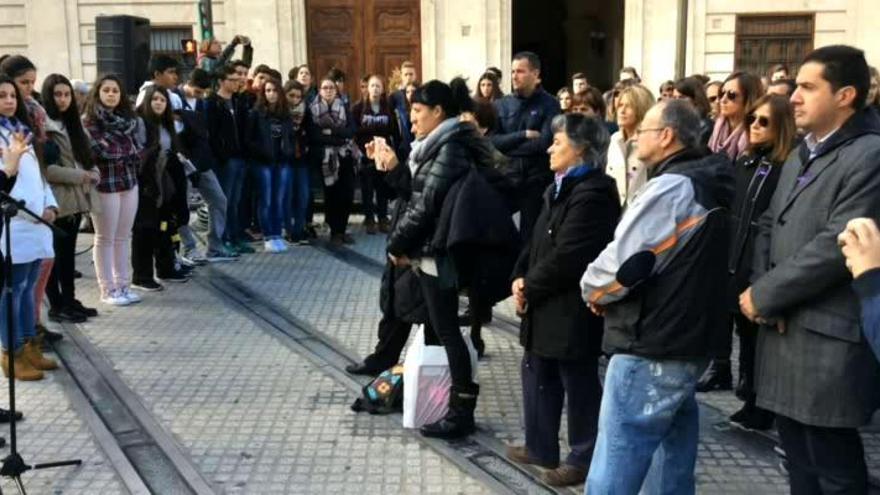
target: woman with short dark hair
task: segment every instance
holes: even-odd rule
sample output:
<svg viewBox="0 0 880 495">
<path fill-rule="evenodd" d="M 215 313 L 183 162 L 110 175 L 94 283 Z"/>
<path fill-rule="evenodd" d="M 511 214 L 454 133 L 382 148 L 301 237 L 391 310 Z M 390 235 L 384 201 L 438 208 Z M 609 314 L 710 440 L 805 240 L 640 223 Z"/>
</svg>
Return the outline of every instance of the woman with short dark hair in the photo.
<svg viewBox="0 0 880 495">
<path fill-rule="evenodd" d="M 614 179 L 604 174 L 598 163 L 607 153 L 609 135 L 601 117 L 588 117 L 573 113 L 559 116 L 552 121 L 553 143 L 548 151 L 555 182 L 545 191 L 544 204 L 528 244 L 520 256 L 515 269 L 512 290 L 518 313 L 522 315 L 520 341 L 524 348 L 522 364 L 522 381 L 525 421 L 525 445 L 509 447 L 507 456 L 515 462 L 538 465 L 550 469 L 543 474 L 543 481 L 552 486 L 576 485 L 584 482 L 591 461 L 597 433 L 599 410 L 602 392 L 598 372 L 598 357 L 601 353 L 603 319 L 591 313 L 580 297 L 579 276 L 612 239 L 621 210 Z M 561 465 L 558 436 L 563 405 L 567 401 L 569 455 Z"/>
<path fill-rule="evenodd" d="M 434 239 L 444 201 L 455 183 L 479 163 L 489 163 L 493 156 L 493 148 L 472 123 L 460 120 L 460 113 L 472 111 L 473 102 L 465 82 L 458 77 L 450 85 L 434 79 L 415 90 L 412 101 L 412 127 L 417 139 L 406 164 L 399 164 L 391 146 L 370 145 L 367 151 L 376 156 L 377 166 L 388 173 L 388 179 L 398 184 L 407 183 L 406 208 L 397 220 L 387 243 L 388 257 L 397 268 L 415 266 L 418 270 L 418 278 L 427 307 L 429 326 L 443 344 L 448 358 L 452 383 L 450 393 L 448 413 L 440 421 L 422 426 L 421 434 L 431 437 L 453 438 L 468 435 L 474 431 L 474 412 L 480 387 L 474 382 L 470 353 L 459 326 L 457 281 L 462 269 L 452 263 L 451 254 Z"/>
</svg>

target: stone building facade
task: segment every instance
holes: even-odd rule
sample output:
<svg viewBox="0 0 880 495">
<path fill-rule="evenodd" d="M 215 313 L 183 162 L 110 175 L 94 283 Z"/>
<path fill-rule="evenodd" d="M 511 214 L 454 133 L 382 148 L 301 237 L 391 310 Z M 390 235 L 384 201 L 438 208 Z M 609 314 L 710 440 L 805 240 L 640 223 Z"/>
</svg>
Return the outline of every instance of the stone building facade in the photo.
<svg viewBox="0 0 880 495">
<path fill-rule="evenodd" d="M 228 41 L 236 32 L 249 35 L 257 49 L 255 61 L 285 70 L 309 59 L 309 27 L 319 25 L 309 18 L 319 8 L 345 14 L 346 5 L 367 5 L 380 29 L 350 44 L 358 50 L 361 44 L 368 60 L 383 29 L 401 24 L 394 16 L 417 15 L 415 29 L 423 77 L 447 79 L 460 74 L 476 79 L 486 66 L 498 66 L 507 74 L 512 53 L 517 49 L 546 46 L 565 66 L 557 68 L 560 74 L 581 71 L 601 73 L 599 86 L 623 65 L 636 67 L 652 90 L 677 75 L 704 72 L 718 79 L 738 66 L 748 66 L 754 60 L 784 59 L 794 61 L 802 50 L 833 43 L 848 43 L 864 48 L 871 64 L 880 64 L 880 17 L 877 0 L 614 0 L 347 0 L 213 0 L 213 11 L 217 38 Z M 173 48 L 175 37 L 197 37 L 196 0 L 0 0 L 0 53 L 25 53 L 39 65 L 39 76 L 57 71 L 88 80 L 96 77 L 95 16 L 125 14 L 150 18 L 155 42 Z M 562 37 L 555 45 L 543 42 Z M 560 84 L 560 75 L 548 84 Z M 379 12 L 388 1 L 388 12 Z M 395 58 L 382 57 L 386 64 Z"/>
</svg>

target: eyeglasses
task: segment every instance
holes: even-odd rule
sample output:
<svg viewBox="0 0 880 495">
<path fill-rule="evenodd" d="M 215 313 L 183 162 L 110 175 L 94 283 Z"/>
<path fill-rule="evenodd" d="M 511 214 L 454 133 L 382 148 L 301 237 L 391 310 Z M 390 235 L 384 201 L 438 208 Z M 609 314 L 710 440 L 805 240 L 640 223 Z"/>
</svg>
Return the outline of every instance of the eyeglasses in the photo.
<svg viewBox="0 0 880 495">
<path fill-rule="evenodd" d="M 719 94 L 722 98 L 732 102 L 736 101 L 739 96 L 740 95 L 736 92 L 731 90 L 729 91 L 724 91 Z"/>
<path fill-rule="evenodd" d="M 758 116 L 751 114 L 746 117 L 746 123 L 750 128 L 756 121 L 759 127 L 764 128 L 769 127 L 770 123 L 769 118 L 765 116 Z"/>
<path fill-rule="evenodd" d="M 665 129 L 665 127 L 661 127 L 657 128 L 650 128 L 646 129 L 638 128 L 636 129 L 635 134 L 638 138 L 642 133 L 646 132 L 650 132 L 661 131 Z"/>
</svg>

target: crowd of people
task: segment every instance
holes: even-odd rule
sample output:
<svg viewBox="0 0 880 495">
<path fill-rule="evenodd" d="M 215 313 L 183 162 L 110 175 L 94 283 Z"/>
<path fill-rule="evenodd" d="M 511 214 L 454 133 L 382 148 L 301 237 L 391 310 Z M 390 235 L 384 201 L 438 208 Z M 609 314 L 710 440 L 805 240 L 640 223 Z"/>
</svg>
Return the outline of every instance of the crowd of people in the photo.
<svg viewBox="0 0 880 495">
<path fill-rule="evenodd" d="M 346 369 L 353 374 L 376 375 L 397 364 L 413 325 L 424 324 L 426 343 L 445 347 L 452 381 L 447 415 L 420 429 L 425 436 L 453 438 L 472 434 L 479 391 L 466 339 L 483 355 L 482 329 L 494 304 L 511 296 L 520 317 L 525 444 L 508 447 L 510 460 L 544 467 L 544 482 L 557 486 L 586 483 L 587 493 L 694 493 L 699 423 L 695 393 L 734 389 L 744 405 L 729 421 L 750 431 L 776 428 L 793 494 L 868 493 L 867 470 L 859 431 L 880 405 L 880 234 L 874 221 L 880 213 L 880 79 L 860 50 L 846 46 L 821 47 L 808 55 L 795 75 L 780 65 L 765 76 L 738 71 L 718 82 L 699 75 L 663 83 L 656 96 L 628 66 L 608 92 L 592 86 L 583 72 L 553 96 L 542 87 L 539 55 L 521 51 L 511 60 L 511 93 L 503 94 L 501 71 L 489 67 L 470 90 L 466 80 L 418 82 L 416 66 L 406 61 L 390 75 L 365 74 L 355 95 L 346 90 L 347 75 L 337 68 L 318 78 L 303 64 L 283 73 L 265 65 L 252 66 L 251 39 L 238 35 L 225 48 L 212 39 L 203 42 L 198 65 L 181 84 L 178 59 L 155 54 L 138 95 L 128 95 L 119 76 L 103 73 L 92 85 L 50 73 L 37 90 L 37 66 L 21 54 L 0 57 L 0 189 L 17 200 L 20 211 L 9 221 L 12 269 L 2 304 L 2 370 L 20 380 L 38 380 L 58 364 L 43 354 L 43 343 L 62 338 L 39 322 L 44 295 L 50 320 L 80 323 L 99 314 L 75 297 L 78 232 L 92 227 L 94 267 L 102 304 L 127 307 L 167 284 L 186 282 L 199 264 L 235 260 L 261 243 L 266 253 L 281 253 L 316 240 L 316 191 L 320 191 L 329 244 L 339 247 L 356 242 L 348 230 L 358 188 L 366 234 L 387 234 L 387 262 L 380 290 L 382 315 L 375 352 Z M 563 407 L 567 407 L 569 454 L 562 459 L 558 439 Z M 739 376 L 734 387 L 731 358 L 734 333 L 739 339 Z M 13 340 L 7 339 L 7 297 L 12 301 Z M 206 221 L 203 250 L 194 230 L 202 216 Z M 204 209 L 191 216 L 193 191 L 198 191 Z M 610 356 L 604 381 L 599 378 L 599 356 Z M 459 296 L 468 297 L 468 311 L 459 315 Z M 0 409 L 0 421 L 16 420 Z"/>
</svg>

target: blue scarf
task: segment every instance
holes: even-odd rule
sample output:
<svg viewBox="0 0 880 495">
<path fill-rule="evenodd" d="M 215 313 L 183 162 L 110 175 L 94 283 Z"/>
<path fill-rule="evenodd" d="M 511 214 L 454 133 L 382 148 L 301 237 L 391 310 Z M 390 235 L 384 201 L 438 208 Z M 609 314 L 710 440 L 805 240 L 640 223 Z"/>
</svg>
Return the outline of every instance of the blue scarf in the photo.
<svg viewBox="0 0 880 495">
<path fill-rule="evenodd" d="M 562 183 L 565 178 L 574 178 L 581 177 L 585 175 L 595 168 L 591 163 L 585 163 L 570 168 L 564 173 L 557 173 L 554 178 L 555 188 L 553 199 L 557 198 L 561 190 Z"/>
<path fill-rule="evenodd" d="M 25 138 L 29 138 L 31 131 L 28 126 L 24 124 L 14 117 L 10 117 L 0 116 L 0 127 L 1 127 L 7 130 L 12 134 L 18 133 L 22 133 Z"/>
</svg>

